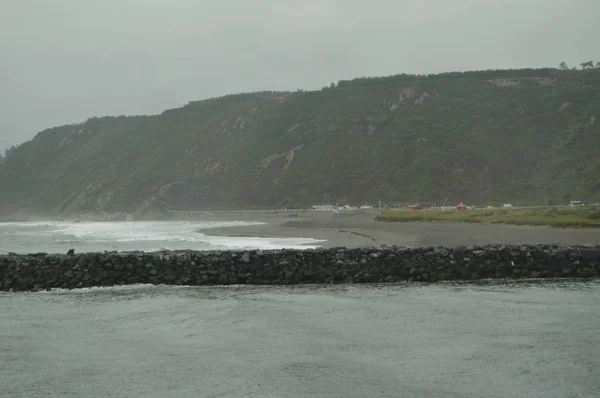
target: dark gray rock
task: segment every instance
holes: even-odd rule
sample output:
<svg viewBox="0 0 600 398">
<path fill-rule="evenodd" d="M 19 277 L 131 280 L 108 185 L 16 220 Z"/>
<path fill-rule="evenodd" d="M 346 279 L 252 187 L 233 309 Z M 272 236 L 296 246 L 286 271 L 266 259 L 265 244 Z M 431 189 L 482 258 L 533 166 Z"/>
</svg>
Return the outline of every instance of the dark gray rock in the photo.
<svg viewBox="0 0 600 398">
<path fill-rule="evenodd" d="M 592 246 L 538 245 L 502 246 L 489 245 L 480 247 L 472 246 L 452 248 L 386 248 L 287 250 L 233 252 L 221 251 L 210 252 L 172 251 L 148 254 L 141 252 L 120 253 L 114 252 L 74 254 L 54 254 L 36 253 L 25 255 L 12 254 L 0 255 L 0 290 L 42 290 L 54 287 L 75 288 L 89 286 L 105 286 L 137 283 L 198 285 L 243 283 L 258 284 L 359 283 L 413 281 L 433 281 L 450 279 L 515 278 L 529 277 L 542 278 L 563 276 L 587 278 L 600 276 L 600 245 Z"/>
<path fill-rule="evenodd" d="M 582 259 L 591 260 L 600 260 L 600 248 L 595 249 L 591 249 L 583 248 L 585 249 L 581 249 L 580 254 L 580 255 Z"/>
<path fill-rule="evenodd" d="M 434 250 L 433 254 L 437 256 L 443 257 L 447 257 L 450 253 L 450 250 L 447 249 L 442 247 L 436 247 Z"/>
</svg>

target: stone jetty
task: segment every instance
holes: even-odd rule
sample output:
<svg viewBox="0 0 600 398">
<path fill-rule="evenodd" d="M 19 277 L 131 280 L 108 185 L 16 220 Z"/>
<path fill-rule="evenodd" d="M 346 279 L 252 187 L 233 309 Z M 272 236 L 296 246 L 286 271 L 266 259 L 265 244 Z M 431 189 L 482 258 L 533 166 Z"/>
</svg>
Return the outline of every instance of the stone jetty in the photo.
<svg viewBox="0 0 600 398">
<path fill-rule="evenodd" d="M 0 291 L 35 291 L 56 288 L 76 288 L 136 284 L 196 285 L 216 285 L 239 284 L 271 285 L 362 283 L 431 282 L 447 280 L 475 280 L 493 278 L 600 278 L 600 246 L 534 245 L 518 245 L 510 246 L 488 245 L 483 246 L 410 248 L 392 247 L 351 249 L 341 248 L 306 250 L 237 251 L 192 251 L 120 252 L 51 254 L 44 253 L 0 255 Z"/>
</svg>

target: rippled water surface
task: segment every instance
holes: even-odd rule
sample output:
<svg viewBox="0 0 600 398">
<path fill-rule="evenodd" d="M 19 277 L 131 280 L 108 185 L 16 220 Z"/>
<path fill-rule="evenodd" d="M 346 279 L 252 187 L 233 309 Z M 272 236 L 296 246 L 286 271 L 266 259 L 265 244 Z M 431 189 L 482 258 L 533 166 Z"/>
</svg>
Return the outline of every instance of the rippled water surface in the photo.
<svg viewBox="0 0 600 398">
<path fill-rule="evenodd" d="M 343 397 L 600 397 L 600 283 L 596 282 L 541 282 L 421 285 L 290 287 L 189 287 L 141 286 L 32 293 L 0 293 L 0 397 L 15 397 Z"/>
</svg>

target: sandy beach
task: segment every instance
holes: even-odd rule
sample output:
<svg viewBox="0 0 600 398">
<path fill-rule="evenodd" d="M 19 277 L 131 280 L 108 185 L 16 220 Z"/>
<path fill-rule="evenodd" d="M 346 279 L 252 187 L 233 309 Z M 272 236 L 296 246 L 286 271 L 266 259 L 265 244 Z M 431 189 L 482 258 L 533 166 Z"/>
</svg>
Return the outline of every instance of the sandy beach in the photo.
<svg viewBox="0 0 600 398">
<path fill-rule="evenodd" d="M 309 212 L 294 214 L 259 212 L 224 212 L 217 214 L 213 213 L 200 215 L 200 218 L 236 219 L 246 221 L 260 221 L 266 223 L 261 225 L 227 227 L 212 229 L 203 233 L 221 236 L 288 237 L 312 238 L 327 241 L 321 244 L 325 247 L 363 247 L 387 245 L 408 246 L 445 246 L 499 244 L 590 244 L 600 242 L 600 229 L 570 229 L 541 226 L 521 226 L 498 224 L 478 224 L 443 222 L 389 223 L 374 221 L 374 216 L 370 214 L 335 216 L 331 213 L 317 214 Z"/>
</svg>

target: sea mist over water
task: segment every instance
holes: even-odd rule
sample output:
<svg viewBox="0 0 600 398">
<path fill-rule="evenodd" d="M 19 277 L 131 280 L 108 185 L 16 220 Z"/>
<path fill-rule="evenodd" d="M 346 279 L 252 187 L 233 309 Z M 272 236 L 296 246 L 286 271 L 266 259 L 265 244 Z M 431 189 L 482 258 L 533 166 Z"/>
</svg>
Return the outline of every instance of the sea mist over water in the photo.
<svg viewBox="0 0 600 398">
<path fill-rule="evenodd" d="M 481 283 L 271 287 L 236 286 L 212 287 L 133 286 L 33 293 L 0 293 L 0 390 L 4 398 L 53 396 L 74 397 L 398 397 L 600 397 L 600 354 L 600 311 L 600 282 L 545 281 L 541 282 Z"/>
<path fill-rule="evenodd" d="M 183 249 L 200 250 L 215 250 L 272 249 L 287 248 L 294 249 L 318 247 L 322 241 L 309 238 L 273 238 L 210 236 L 201 232 L 215 228 L 231 226 L 256 225 L 261 222 L 235 221 L 138 221 L 130 222 L 28 222 L 0 223 L 0 254 L 9 252 L 26 253 L 36 252 L 61 253 L 73 248 L 78 252 L 103 251 L 126 251 L 135 250 L 154 251 L 167 248 L 173 250 Z"/>
</svg>

